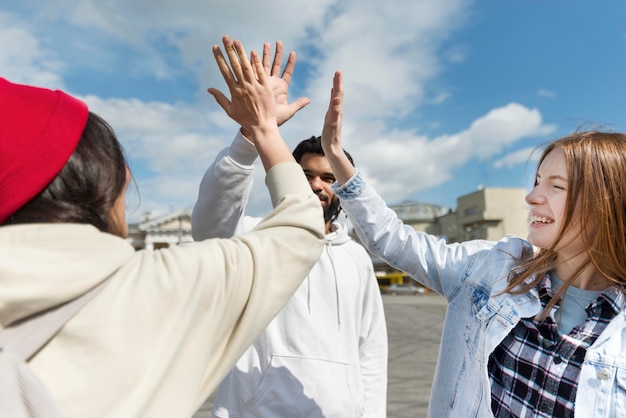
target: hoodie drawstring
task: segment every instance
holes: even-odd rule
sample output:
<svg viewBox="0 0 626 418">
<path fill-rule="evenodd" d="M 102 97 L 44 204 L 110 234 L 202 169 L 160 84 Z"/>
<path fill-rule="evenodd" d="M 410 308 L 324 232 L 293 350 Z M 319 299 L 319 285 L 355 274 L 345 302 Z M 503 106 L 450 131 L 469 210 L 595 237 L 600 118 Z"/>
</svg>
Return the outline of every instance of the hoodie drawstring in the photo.
<svg viewBox="0 0 626 418">
<path fill-rule="evenodd" d="M 340 302 L 338 286 L 338 282 L 336 270 L 334 260 L 333 258 L 332 245 L 330 241 L 326 241 L 325 248 L 330 260 L 333 272 L 334 283 L 335 285 L 336 307 L 338 329 L 342 328 L 341 327 L 340 306 Z"/>
</svg>

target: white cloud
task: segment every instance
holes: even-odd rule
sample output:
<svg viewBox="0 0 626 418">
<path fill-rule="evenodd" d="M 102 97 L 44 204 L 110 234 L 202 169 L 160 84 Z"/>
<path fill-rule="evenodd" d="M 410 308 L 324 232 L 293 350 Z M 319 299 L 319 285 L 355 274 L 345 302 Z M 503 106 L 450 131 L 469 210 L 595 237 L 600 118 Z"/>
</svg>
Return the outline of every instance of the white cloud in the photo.
<svg viewBox="0 0 626 418">
<path fill-rule="evenodd" d="M 137 199 L 130 199 L 127 205 L 133 212 L 133 216 L 140 217 L 146 211 L 161 213 L 170 210 L 173 204 L 175 209 L 182 207 L 191 209 L 201 177 L 218 152 L 232 139 L 236 128 L 234 123 L 222 128 L 210 122 L 217 117 L 189 105 L 157 102 L 146 103 L 135 99 L 104 99 L 93 96 L 81 98 L 87 102 L 91 110 L 101 116 L 111 124 L 131 161 L 131 168 L 134 172 L 142 207 L 135 210 Z M 142 173 L 135 169 L 133 164 L 143 167 Z"/>
<path fill-rule="evenodd" d="M 474 147 L 474 151 L 478 157 L 489 157 L 500 151 L 502 147 L 512 143 L 524 137 L 531 136 L 542 136 L 551 133 L 555 128 L 551 126 L 542 125 L 541 115 L 538 109 L 529 109 L 517 103 L 511 103 L 503 107 L 494 109 L 472 123 L 469 130 L 463 133 Z"/>
<path fill-rule="evenodd" d="M 496 168 L 511 168 L 517 165 L 522 164 L 527 164 L 538 161 L 539 154 L 538 153 L 538 148 L 534 147 L 527 147 L 515 151 L 510 153 L 499 159 L 493 162 L 493 166 Z"/>
<path fill-rule="evenodd" d="M 23 82 L 52 86 L 63 86 L 63 69 L 69 64 L 40 40 L 46 37 L 37 27 L 61 28 L 72 35 L 71 47 L 79 60 L 90 60 L 109 71 L 115 70 L 113 55 L 122 53 L 110 45 L 123 45 L 135 52 L 131 58 L 135 71 L 148 72 L 154 77 L 176 77 L 178 73 L 196 74 L 200 90 L 210 85 L 222 88 L 224 84 L 216 68 L 210 49 L 226 33 L 242 40 L 247 48 L 261 48 L 260 42 L 281 39 L 287 50 L 297 50 L 302 76 L 294 80 L 294 88 L 312 98 L 312 103 L 281 129 L 291 148 L 301 139 L 320 134 L 334 71 L 343 70 L 346 92 L 344 129 L 345 146 L 354 155 L 358 165 L 386 199 L 394 200 L 406 195 L 407 190 L 419 191 L 438 186 L 453 178 L 453 172 L 472 159 L 490 160 L 523 138 L 544 135 L 554 128 L 543 124 L 539 110 L 512 103 L 487 112 L 464 130 L 431 138 L 419 133 L 415 123 L 406 123 L 424 102 L 440 102 L 449 98 L 449 92 L 435 90 L 432 83 L 447 63 L 463 61 L 465 46 L 447 45 L 450 36 L 465 24 L 468 2 L 461 0 L 427 0 L 407 1 L 349 0 L 338 2 L 327 0 L 268 1 L 234 0 L 199 1 L 139 0 L 130 1 L 62 0 L 47 5 L 38 15 L 39 27 L 0 15 L 0 70 L 8 76 L 21 76 Z M 220 149 L 230 142 L 237 127 L 208 98 L 201 103 L 144 102 L 131 97 L 105 98 L 89 95 L 84 97 L 92 109 L 111 123 L 130 157 L 145 173 L 136 172 L 142 203 L 135 216 L 147 211 L 163 211 L 192 205 L 202 173 Z M 263 171 L 259 168 L 256 175 L 256 186 L 248 209 L 253 215 L 262 214 L 268 207 L 267 193 L 262 185 Z"/>
<path fill-rule="evenodd" d="M 42 85 L 51 88 L 63 88 L 62 73 L 64 66 L 53 51 L 45 47 L 37 37 L 33 35 L 33 28 L 29 25 L 16 19 L 13 15 L 0 12 L 0 75 L 16 83 Z"/>
<path fill-rule="evenodd" d="M 451 179 L 454 171 L 474 159 L 489 160 L 521 139 L 529 137 L 542 137 L 554 131 L 554 126 L 543 124 L 539 110 L 530 109 L 518 104 L 512 103 L 502 107 L 494 109 L 474 121 L 469 128 L 458 133 L 431 138 L 421 136 L 409 131 L 392 131 L 386 132 L 354 123 L 344 119 L 344 138 L 345 147 L 354 154 L 358 164 L 375 184 L 378 190 L 384 198 L 390 201 L 401 199 L 409 189 L 417 192 L 438 186 Z"/>
</svg>

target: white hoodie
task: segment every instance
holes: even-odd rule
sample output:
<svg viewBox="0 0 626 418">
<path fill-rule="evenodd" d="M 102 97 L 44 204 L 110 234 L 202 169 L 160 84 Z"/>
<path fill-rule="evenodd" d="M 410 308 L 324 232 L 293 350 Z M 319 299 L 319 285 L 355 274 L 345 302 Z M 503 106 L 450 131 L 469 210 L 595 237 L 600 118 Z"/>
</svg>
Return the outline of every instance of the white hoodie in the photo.
<svg viewBox="0 0 626 418">
<path fill-rule="evenodd" d="M 326 235 L 326 245 L 318 261 L 290 300 L 241 358 L 219 387 L 213 411 L 214 417 L 342 417 L 385 417 L 387 381 L 387 335 L 382 301 L 370 258 L 364 248 L 349 237 L 345 224 L 334 223 L 334 232 Z M 237 233 L 243 233 L 254 225 L 259 219 L 242 216 L 252 182 L 253 164 L 256 154 L 254 146 L 238 133 L 232 145 L 221 153 L 203 178 L 192 218 L 192 228 L 195 239 L 213 236 L 230 236 L 237 227 Z"/>
<path fill-rule="evenodd" d="M 239 357 L 289 298 L 316 260 L 322 248 L 323 226 L 318 200 L 311 192 L 300 167 L 294 163 L 283 163 L 268 170 L 267 181 L 276 209 L 250 233 L 233 239 L 215 239 L 154 251 L 136 251 L 122 238 L 101 232 L 89 225 L 69 224 L 26 224 L 0 227 L 0 326 L 5 327 L 15 321 L 77 297 L 104 280 L 106 286 L 74 316 L 49 343 L 32 358 L 30 365 L 49 390 L 67 418 L 102 417 L 128 418 L 147 417 L 190 417 L 219 383 Z M 290 276 L 280 277 L 279 273 L 286 268 L 293 272 Z M 304 241 L 308 247 L 306 251 L 295 245 Z"/>
</svg>

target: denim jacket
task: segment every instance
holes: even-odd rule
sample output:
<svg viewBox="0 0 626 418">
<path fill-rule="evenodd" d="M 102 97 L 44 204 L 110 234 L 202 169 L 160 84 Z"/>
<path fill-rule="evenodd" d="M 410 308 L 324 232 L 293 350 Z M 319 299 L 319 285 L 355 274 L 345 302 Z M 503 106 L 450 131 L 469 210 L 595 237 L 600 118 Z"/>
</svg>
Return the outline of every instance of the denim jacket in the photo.
<svg viewBox="0 0 626 418">
<path fill-rule="evenodd" d="M 429 417 L 492 417 L 490 384 L 487 365 L 490 354 L 523 317 L 530 317 L 540 313 L 541 307 L 537 293 L 533 291 L 519 295 L 503 294 L 509 272 L 523 251 L 532 251 L 531 245 L 525 240 L 515 237 L 505 237 L 498 242 L 474 241 L 450 244 L 405 225 L 358 173 L 341 187 L 334 187 L 344 209 L 364 244 L 371 252 L 436 292 L 446 297 L 448 304 L 429 406 Z M 576 400 L 575 417 L 616 417 L 626 409 L 626 316 L 622 311 L 612 321 L 587 352 L 580 377 Z"/>
</svg>

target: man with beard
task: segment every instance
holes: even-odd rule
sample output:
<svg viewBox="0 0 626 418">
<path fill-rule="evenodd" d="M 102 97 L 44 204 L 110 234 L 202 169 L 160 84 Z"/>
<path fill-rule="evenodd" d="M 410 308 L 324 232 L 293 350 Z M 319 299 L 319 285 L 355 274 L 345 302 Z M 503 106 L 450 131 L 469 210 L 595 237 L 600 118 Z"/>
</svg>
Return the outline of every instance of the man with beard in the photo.
<svg viewBox="0 0 626 418">
<path fill-rule="evenodd" d="M 326 246 L 320 258 L 291 299 L 238 361 L 219 387 L 213 409 L 213 417 L 377 417 L 386 417 L 387 363 L 387 335 L 382 300 L 369 255 L 362 246 L 351 239 L 345 225 L 337 220 L 340 210 L 339 201 L 331 189 L 335 178 L 322 149 L 320 137 L 312 137 L 299 143 L 293 152 L 294 158 L 302 167 L 311 187 L 323 206 L 326 229 Z M 240 129 L 231 146 L 220 153 L 203 178 L 192 216 L 192 231 L 195 239 L 214 237 L 227 237 L 250 230 L 259 219 L 243 215 L 252 182 L 253 163 L 257 155 L 254 145 L 246 140 Z"/>
<path fill-rule="evenodd" d="M 370 257 L 364 248 L 349 237 L 346 225 L 337 220 L 340 210 L 339 201 L 330 187 L 336 179 L 321 146 L 321 137 L 312 137 L 301 142 L 292 153 L 302 167 L 312 189 L 320 199 L 325 219 L 326 245 L 319 259 L 290 300 L 238 361 L 219 386 L 213 410 L 213 417 L 327 417 L 367 417 L 386 418 L 387 370 L 387 334 L 382 300 Z M 241 128 L 230 146 L 220 153 L 203 178 L 192 216 L 192 232 L 195 239 L 214 237 L 231 237 L 252 229 L 260 219 L 243 215 L 252 185 L 254 163 L 258 155 L 254 145 L 246 139 L 248 132 Z M 278 126 L 282 125 L 310 101 L 301 97 L 292 103 L 287 102 L 288 88 L 295 65 L 295 53 L 290 53 L 282 75 L 282 43 L 278 41 L 272 65 L 270 44 L 263 45 L 263 67 L 274 92 Z M 218 94 L 215 100 L 224 102 L 224 98 Z M 285 267 L 284 276 L 292 273 Z"/>
</svg>

